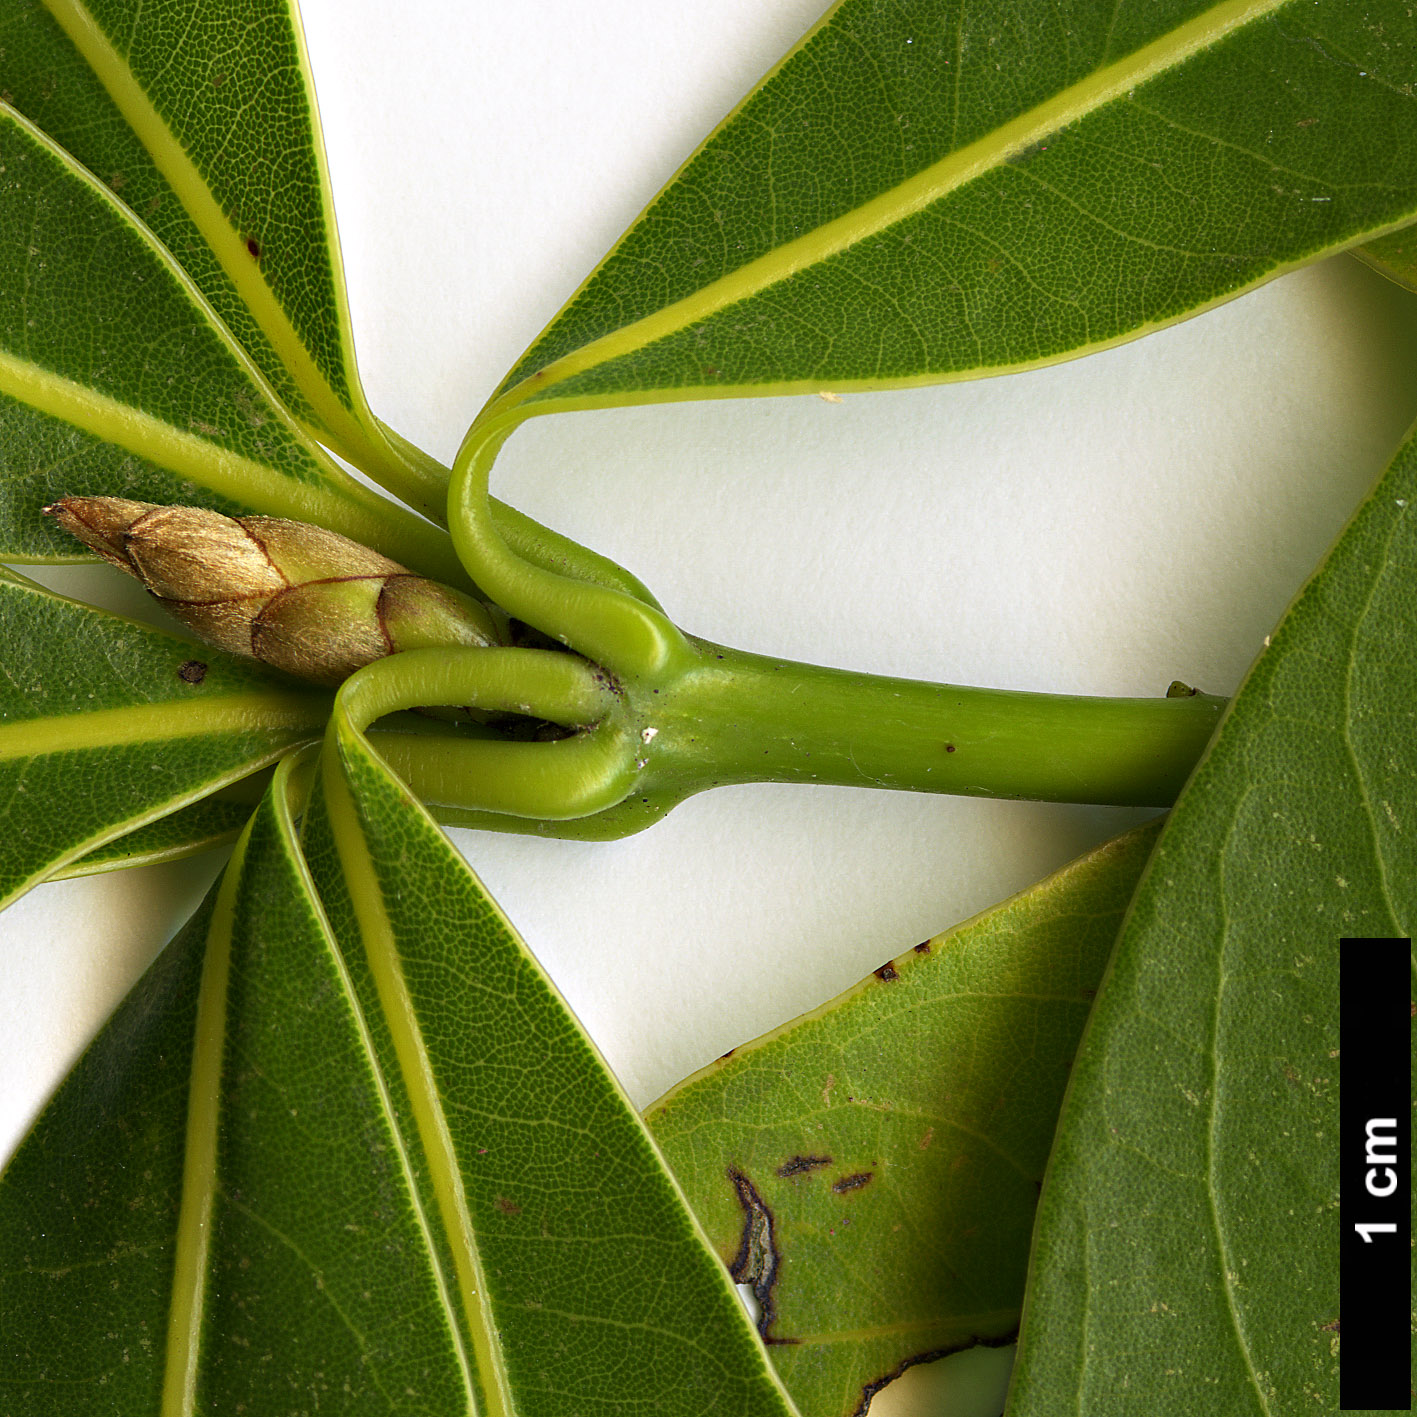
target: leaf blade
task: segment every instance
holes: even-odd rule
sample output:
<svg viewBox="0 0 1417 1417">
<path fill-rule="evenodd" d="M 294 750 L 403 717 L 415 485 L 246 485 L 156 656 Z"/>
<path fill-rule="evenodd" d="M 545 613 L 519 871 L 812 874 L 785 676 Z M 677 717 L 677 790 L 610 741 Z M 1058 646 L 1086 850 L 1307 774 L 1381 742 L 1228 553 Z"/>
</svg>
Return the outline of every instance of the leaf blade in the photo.
<svg viewBox="0 0 1417 1417">
<path fill-rule="evenodd" d="M 1336 1236 L 1330 1216 L 1337 1197 L 1336 1115 L 1338 938 L 1345 934 L 1412 934 L 1417 915 L 1417 859 L 1409 824 L 1417 804 L 1411 637 L 1417 629 L 1417 529 L 1409 509 L 1417 495 L 1417 440 L 1410 439 L 1276 631 L 1245 683 L 1175 813 L 1141 888 L 1075 1071 L 1041 1208 L 1011 1414 L 1135 1411 L 1190 1399 L 1197 1370 L 1207 1374 L 1206 1401 L 1228 1411 L 1273 1411 L 1315 1403 L 1338 1408 L 1337 1363 L 1328 1326 L 1338 1318 Z"/>
<path fill-rule="evenodd" d="M 677 1087 L 647 1111 L 647 1119 L 724 1262 L 758 1294 L 760 1327 L 783 1379 L 802 1410 L 823 1417 L 860 1413 L 877 1390 L 908 1367 L 979 1342 L 1008 1342 L 1017 1327 L 1034 1205 L 1069 1064 L 1128 899 L 1157 834 L 1150 824 L 1098 849 L 1021 895 L 891 961 L 873 976 L 802 1018 L 733 1052 Z"/>
<path fill-rule="evenodd" d="M 896 14 L 848 1 L 836 7 L 687 164 L 519 364 L 484 417 L 660 399 L 906 385 L 1044 363 L 1133 336 L 1232 295 L 1318 253 L 1401 221 L 1417 197 L 1384 156 L 1378 134 L 1412 136 L 1410 103 L 1362 92 L 1358 71 L 1400 84 L 1411 21 L 1395 10 L 1387 37 L 1363 49 L 1356 13 L 1328 4 L 1303 32 L 1298 7 L 1281 3 L 1170 6 L 1108 31 L 1106 7 L 1086 4 L 1034 21 L 941 3 Z M 1309 41 L 1356 60 L 1341 81 L 1299 56 Z M 1344 132 L 1315 144 L 1306 105 L 1353 119 Z M 1257 141 L 1273 145 L 1262 161 L 1250 155 Z"/>
<path fill-rule="evenodd" d="M 84 853 L 69 864 L 46 874 L 46 881 L 55 881 L 177 860 L 235 842 L 251 811 L 251 804 L 227 800 L 214 796 L 191 804 Z"/>
<path fill-rule="evenodd" d="M 428 1190 L 449 1242 L 483 1391 L 493 1411 L 513 1393 L 518 1413 L 558 1412 L 568 1393 L 585 1394 L 593 1383 L 608 1409 L 675 1400 L 687 1411 L 791 1413 L 732 1289 L 704 1243 L 635 1112 L 547 979 L 461 858 L 348 722 L 336 717 L 304 832 L 309 858 L 387 1070 L 398 1073 L 429 1171 Z M 662 1283 L 672 1275 L 677 1298 L 671 1316 L 658 1301 Z M 451 960 L 443 942 L 456 939 L 468 946 L 463 962 Z M 510 1040 L 534 1036 L 539 1046 L 523 1059 Z M 422 880 L 411 877 L 410 859 L 424 867 Z"/>
<path fill-rule="evenodd" d="M 174 1414 L 219 1407 L 274 1410 L 295 1398 L 352 1412 L 505 1413 L 632 1410 L 648 1392 L 662 1410 L 700 1414 L 790 1414 L 734 1294 L 703 1244 L 646 1135 L 565 1010 L 455 852 L 358 741 L 351 745 L 384 798 L 350 797 L 316 787 L 305 826 L 316 870 L 334 869 L 327 917 L 294 833 L 290 791 L 300 765 L 287 759 L 201 913 L 153 966 L 41 1117 L 0 1181 L 0 1303 L 7 1315 L 7 1354 L 0 1369 L 12 1395 L 33 1415 L 68 1410 L 77 1393 L 119 1397 L 122 1412 Z M 411 964 L 423 1049 L 411 1073 L 389 1047 L 384 1006 L 365 1009 L 366 942 Z M 349 877 L 340 868 L 340 834 L 388 894 L 387 837 L 397 841 L 400 887 L 425 905 L 429 880 L 441 888 L 432 914 L 393 903 L 383 923 L 347 916 Z M 465 1023 L 471 995 L 475 1025 L 448 1036 L 415 975 L 429 967 L 472 984 L 442 1007 Z M 503 1085 L 539 1068 L 560 1080 L 556 1095 Z M 415 1114 L 430 1106 L 444 1116 L 446 1137 L 429 1147 Z M 528 1039 L 503 1026 L 515 1014 L 546 1025 Z M 511 998 L 496 989 L 507 970 L 523 987 Z M 469 1126 L 489 1132 L 483 1149 L 467 1148 Z M 675 1303 L 663 1305 L 665 1277 L 675 1282 Z M 527 1149 L 549 1164 L 526 1170 Z M 571 1165 L 601 1159 L 590 1177 Z M 324 770 L 345 774 L 332 749 Z"/>
<path fill-rule="evenodd" d="M 47 502 L 80 490 L 158 502 L 205 502 L 227 512 L 256 511 L 321 522 L 367 544 L 384 544 L 392 558 L 430 568 L 444 580 L 461 578 L 460 568 L 442 534 L 355 482 L 302 432 L 173 260 L 111 193 L 13 109 L 0 108 L 0 387 L 0 450 L 6 471 L 0 508 L 0 553 L 13 560 L 74 560 L 77 553 L 60 531 L 38 514 Z"/>
<path fill-rule="evenodd" d="M 318 736 L 328 712 L 328 698 L 247 663 L 48 592 L 14 573 L 0 572 L 0 633 L 9 647 L 0 686 L 0 776 L 5 830 L 0 841 L 0 899 L 7 901 L 59 868 L 266 765 L 295 744 Z"/>
<path fill-rule="evenodd" d="M 318 127 L 297 14 L 285 0 L 264 3 L 240 19 L 189 7 L 135 26 L 121 7 L 78 0 L 47 0 L 43 11 L 31 6 L 16 29 L 25 47 L 11 61 L 24 109 L 35 108 L 57 140 L 97 172 L 121 172 L 126 188 L 134 162 L 125 138 L 136 137 L 151 167 L 140 199 L 168 245 L 199 270 L 202 290 L 234 327 L 240 325 L 265 376 L 295 392 L 293 406 L 326 432 L 342 431 L 351 419 L 371 421 L 358 384 Z M 57 105 L 40 78 L 71 52 L 83 62 L 72 76 L 85 90 Z M 173 42 L 180 43 L 183 63 L 171 63 Z"/>
</svg>

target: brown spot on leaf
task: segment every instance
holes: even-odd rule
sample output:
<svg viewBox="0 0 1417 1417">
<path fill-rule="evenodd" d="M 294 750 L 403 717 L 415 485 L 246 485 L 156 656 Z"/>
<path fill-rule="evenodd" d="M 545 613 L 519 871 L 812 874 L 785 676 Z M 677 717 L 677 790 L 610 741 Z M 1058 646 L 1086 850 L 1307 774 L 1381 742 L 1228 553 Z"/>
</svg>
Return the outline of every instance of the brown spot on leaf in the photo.
<svg viewBox="0 0 1417 1417">
<path fill-rule="evenodd" d="M 1340 1332 L 1340 1320 L 1337 1316 L 1332 1322 L 1321 1326 L 1321 1331 L 1333 1332 L 1337 1333 Z"/>
<path fill-rule="evenodd" d="M 944 751 L 947 753 L 954 753 L 956 750 L 956 745 L 947 742 L 944 746 Z"/>
<path fill-rule="evenodd" d="M 837 1194 L 843 1194 L 860 1189 L 868 1185 L 874 1178 L 874 1173 L 869 1171 L 856 1173 L 842 1177 L 832 1183 L 831 1190 Z"/>
<path fill-rule="evenodd" d="M 829 1156 L 794 1155 L 778 1167 L 776 1174 L 785 1179 L 803 1175 L 831 1164 L 833 1159 Z"/>
<path fill-rule="evenodd" d="M 922 1136 L 918 1145 L 920 1150 L 927 1149 L 931 1143 L 935 1134 L 935 1130 L 933 1126 L 929 1126 Z"/>
<path fill-rule="evenodd" d="M 203 683 L 209 667 L 205 662 L 197 660 L 186 660 L 178 668 L 177 673 L 179 678 L 189 684 L 197 685 Z"/>
<path fill-rule="evenodd" d="M 512 1216 L 522 1214 L 522 1207 L 506 1197 L 498 1195 L 494 1201 L 497 1210 L 505 1215 Z"/>
<path fill-rule="evenodd" d="M 898 972 L 890 961 L 874 971 L 876 977 L 883 982 L 892 982 L 898 979 Z"/>
<path fill-rule="evenodd" d="M 258 241 L 253 237 L 248 237 L 246 241 L 246 248 L 251 257 L 257 261 L 261 260 L 263 254 L 262 249 Z"/>
<path fill-rule="evenodd" d="M 775 1294 L 780 1258 L 775 1239 L 772 1213 L 748 1177 L 735 1167 L 729 1166 L 726 1173 L 736 1192 L 744 1217 L 739 1249 L 729 1267 L 730 1275 L 736 1284 L 746 1285 L 751 1289 L 758 1307 L 756 1326 L 762 1340 L 769 1345 L 797 1343 L 796 1339 L 777 1338 L 769 1332 L 776 1318 Z"/>
<path fill-rule="evenodd" d="M 925 941 L 920 943 L 913 947 L 913 951 L 918 954 L 927 954 L 931 952 L 931 945 L 929 941 Z"/>
</svg>

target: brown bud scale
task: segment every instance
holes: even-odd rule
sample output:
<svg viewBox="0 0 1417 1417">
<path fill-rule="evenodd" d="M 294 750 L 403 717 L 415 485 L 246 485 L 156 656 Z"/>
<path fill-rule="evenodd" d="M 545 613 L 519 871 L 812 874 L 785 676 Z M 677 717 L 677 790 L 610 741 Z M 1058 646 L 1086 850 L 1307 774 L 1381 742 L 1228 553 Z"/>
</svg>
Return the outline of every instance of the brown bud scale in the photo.
<svg viewBox="0 0 1417 1417">
<path fill-rule="evenodd" d="M 478 647 L 504 643 L 507 636 L 487 606 L 456 590 L 423 577 L 372 550 L 319 526 L 264 516 L 229 517 L 203 508 L 160 505 L 107 497 L 69 497 L 43 509 L 65 529 L 102 558 L 138 579 L 159 602 L 198 636 L 228 652 L 255 658 L 302 678 L 332 686 L 371 661 L 408 648 L 447 645 Z"/>
</svg>

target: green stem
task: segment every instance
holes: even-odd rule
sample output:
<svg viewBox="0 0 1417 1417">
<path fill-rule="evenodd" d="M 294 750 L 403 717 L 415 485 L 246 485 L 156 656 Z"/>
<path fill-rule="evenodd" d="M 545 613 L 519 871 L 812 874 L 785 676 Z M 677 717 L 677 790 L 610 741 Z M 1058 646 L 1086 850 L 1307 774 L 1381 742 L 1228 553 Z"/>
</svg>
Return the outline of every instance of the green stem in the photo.
<svg viewBox="0 0 1417 1417">
<path fill-rule="evenodd" d="M 450 737 L 391 735 L 380 750 L 442 821 L 468 826 L 583 839 L 613 839 L 645 828 L 690 794 L 720 785 L 763 781 L 802 782 L 1095 804 L 1166 806 L 1174 801 L 1214 731 L 1225 701 L 1209 696 L 1113 699 L 1011 692 L 875 677 L 743 653 L 698 641 L 685 641 L 690 661 L 671 674 L 605 681 L 579 658 L 517 650 L 461 652 L 454 668 L 428 650 L 415 678 L 389 660 L 361 671 L 357 718 L 370 722 L 376 705 L 367 691 L 379 683 L 378 712 L 419 703 L 473 702 L 485 707 L 520 705 L 573 728 L 573 737 L 549 743 L 488 743 Z M 497 655 L 496 674 L 482 656 Z"/>
<path fill-rule="evenodd" d="M 699 645 L 700 665 L 646 707 L 642 694 L 639 706 L 653 732 L 655 782 L 693 787 L 752 781 L 810 782 L 1053 801 L 1162 806 L 1173 802 L 1215 728 L 1225 700 L 1199 694 L 1181 698 L 1102 698 L 1014 692 L 869 676 Z"/>
</svg>

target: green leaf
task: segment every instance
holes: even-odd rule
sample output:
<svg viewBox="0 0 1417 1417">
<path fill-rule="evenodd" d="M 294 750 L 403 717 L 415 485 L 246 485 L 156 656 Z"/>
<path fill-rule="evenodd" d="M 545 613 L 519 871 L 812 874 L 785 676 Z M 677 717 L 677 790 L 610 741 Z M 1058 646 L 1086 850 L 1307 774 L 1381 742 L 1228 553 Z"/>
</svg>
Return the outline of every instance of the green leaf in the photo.
<svg viewBox="0 0 1417 1417">
<path fill-rule="evenodd" d="M 223 8 L 184 3 L 142 13 L 142 24 L 123 0 L 15 0 L 0 25 L 6 99 L 110 186 L 174 254 L 289 408 L 340 451 L 384 474 L 393 486 L 421 499 L 438 479 L 418 452 L 387 434 L 368 409 L 356 368 L 332 205 L 298 14 L 291 0 L 254 0 L 237 14 Z"/>
<path fill-rule="evenodd" d="M 40 508 L 61 496 L 89 492 L 157 502 L 200 503 L 228 512 L 253 511 L 318 522 L 445 581 L 465 579 L 444 535 L 370 491 L 345 473 L 301 431 L 171 258 L 110 192 L 14 111 L 0 106 L 0 540 L 0 555 L 19 560 L 80 560 L 72 540 L 40 515 Z"/>
<path fill-rule="evenodd" d="M 327 752 L 305 826 L 312 860 L 330 892 L 322 909 L 294 833 L 290 789 L 298 763 L 283 763 L 214 896 L 141 981 L 50 1104 L 0 1182 L 0 1311 L 7 1316 L 0 1372 L 9 1411 L 35 1417 L 97 1403 L 122 1414 L 333 1409 L 349 1413 L 546 1413 L 654 1410 L 718 1416 L 791 1413 L 734 1292 L 705 1244 L 636 1115 L 529 954 L 455 851 L 346 724 Z"/>
<path fill-rule="evenodd" d="M 1092 0 L 1022 12 L 1012 4 L 926 0 L 906 7 L 842 0 L 694 155 L 516 367 L 484 417 L 670 399 L 898 386 L 1043 364 L 1133 337 L 1234 295 L 1297 265 L 1412 218 L 1417 197 L 1409 155 L 1417 143 L 1417 106 L 1411 99 L 1417 31 L 1403 0 L 1231 0 L 1128 7 Z"/>
<path fill-rule="evenodd" d="M 116 1414 L 171 1414 L 199 1409 L 266 1412 L 334 1403 L 344 1412 L 465 1413 L 468 1402 L 458 1348 L 430 1253 L 429 1230 L 409 1184 L 408 1165 L 339 959 L 308 889 L 283 797 L 272 795 L 261 808 L 224 879 L 195 919 L 157 960 L 76 1067 L 13 1160 L 0 1185 L 0 1306 L 7 1316 L 3 1372 L 9 1410 L 37 1416 L 99 1404 Z"/>
<path fill-rule="evenodd" d="M 0 571 L 0 640 L 6 647 L 0 682 L 0 790 L 6 828 L 0 835 L 0 904 L 69 863 L 272 762 L 296 743 L 318 737 L 329 713 L 329 697 L 259 666 L 53 594 L 12 573 Z"/>
<path fill-rule="evenodd" d="M 516 1412 L 562 1414 L 579 1402 L 606 1409 L 785 1414 L 791 1411 L 741 1306 L 693 1221 L 635 1112 L 547 979 L 458 853 L 342 713 L 336 712 L 304 830 L 305 848 L 409 1146 L 421 1150 L 420 1195 L 447 1235 L 446 1287 L 467 1316 L 468 1348 L 485 1390 L 515 1393 Z M 357 675 L 341 704 L 359 692 Z"/>
<path fill-rule="evenodd" d="M 1337 1199 L 1338 943 L 1341 936 L 1417 934 L 1417 574 L 1417 439 L 1410 440 L 1271 638 L 1176 810 L 1140 888 L 1075 1069 L 1040 1207 L 1021 1351 L 1009 1410 L 1016 1417 L 1204 1410 L 1228 1413 L 1337 1411 Z"/>
<path fill-rule="evenodd" d="M 251 814 L 253 805 L 213 796 L 191 804 L 101 845 L 46 876 L 49 881 L 68 879 L 176 860 L 234 842 Z"/>
<path fill-rule="evenodd" d="M 1038 1189 L 1070 1063 L 1128 899 L 1157 834 L 1152 823 L 1098 849 L 1016 898 L 918 947 L 811 1014 L 727 1055 L 651 1108 L 646 1118 L 720 1255 L 758 1296 L 760 1329 L 801 1411 L 820 1417 L 861 1413 L 872 1393 L 906 1368 L 981 1341 L 1006 1340 L 1016 1329 Z"/>
<path fill-rule="evenodd" d="M 177 259 L 286 404 L 304 420 L 315 423 L 318 418 L 245 303 L 239 289 L 154 158 L 65 30 L 40 0 L 11 0 L 0 22 L 5 100 L 79 160 L 140 218 Z M 73 9 L 62 11 L 71 28 L 78 23 Z M 215 98 L 226 83 L 214 86 L 205 80 Z M 248 265 L 256 264 L 244 250 Z"/>
</svg>

